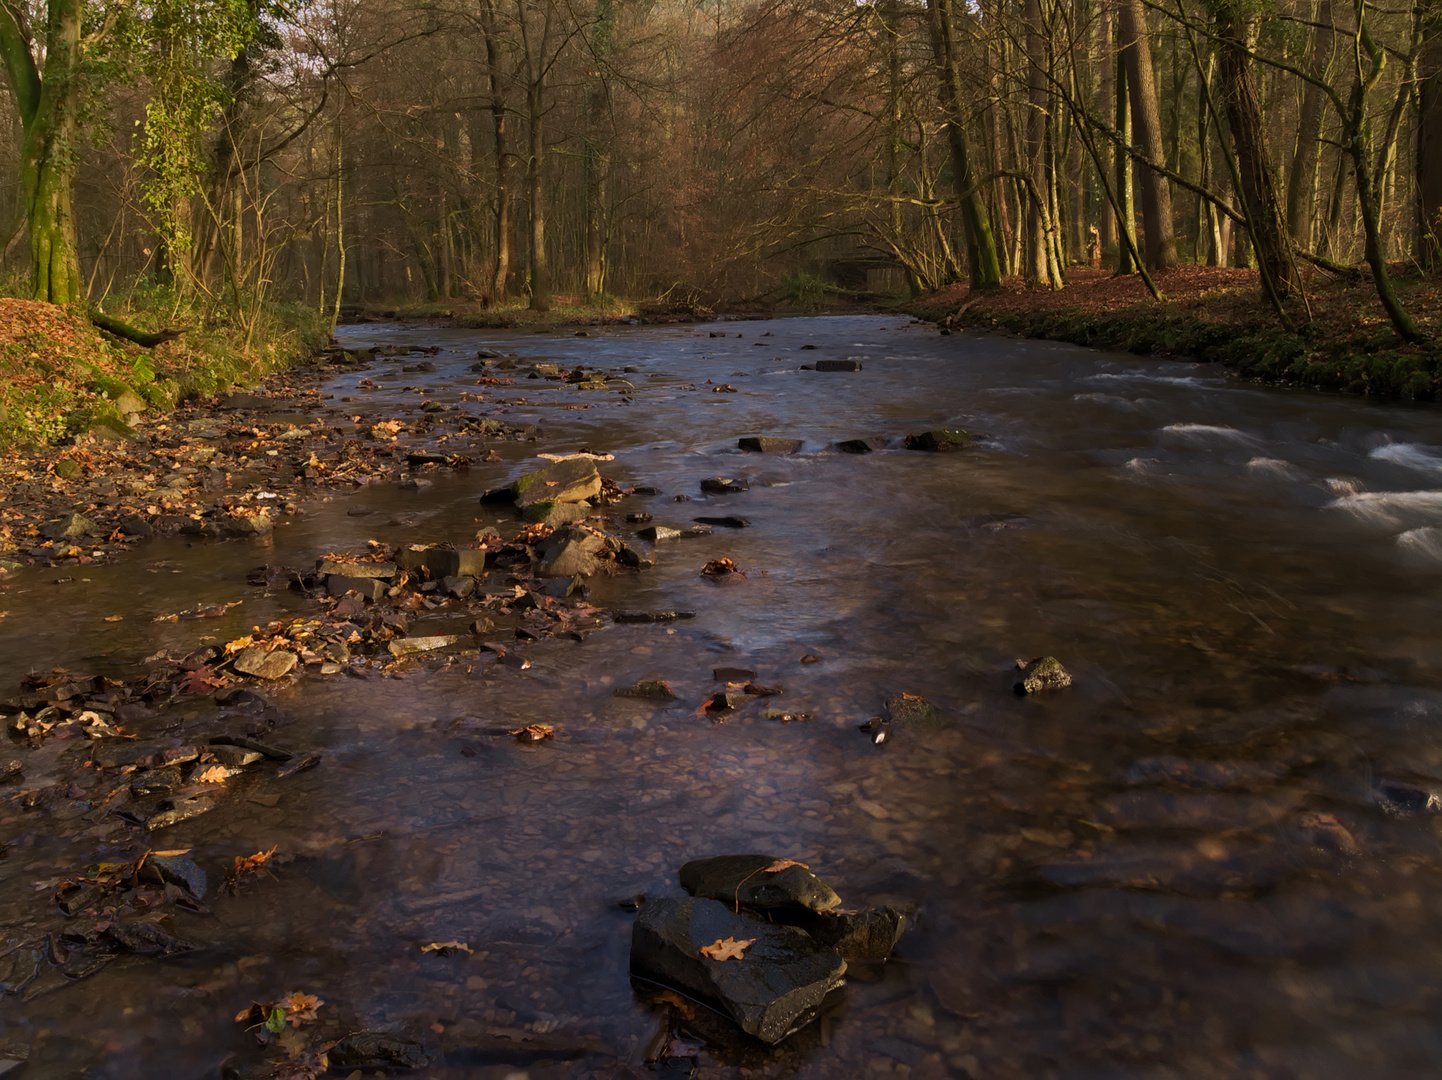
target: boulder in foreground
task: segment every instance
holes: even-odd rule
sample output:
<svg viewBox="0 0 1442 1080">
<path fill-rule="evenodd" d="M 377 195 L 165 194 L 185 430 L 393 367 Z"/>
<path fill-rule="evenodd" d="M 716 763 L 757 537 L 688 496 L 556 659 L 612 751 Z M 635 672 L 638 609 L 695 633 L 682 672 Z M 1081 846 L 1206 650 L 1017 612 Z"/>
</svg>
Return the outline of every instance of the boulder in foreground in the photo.
<svg viewBox="0 0 1442 1080">
<path fill-rule="evenodd" d="M 801 863 L 764 854 L 737 854 L 690 861 L 681 867 L 679 874 L 681 886 L 694 895 L 716 899 L 728 904 L 757 909 L 797 907 L 819 912 L 837 908 L 841 903 L 840 895 Z"/>
<path fill-rule="evenodd" d="M 826 995 L 842 983 L 847 963 L 837 954 L 798 928 L 773 924 L 748 913 L 736 913 L 724 903 L 702 898 L 646 900 L 633 927 L 630 961 L 632 973 L 675 988 L 705 1002 L 733 1019 L 745 1032 L 772 1045 L 812 1020 Z M 725 943 L 749 943 L 728 959 L 713 959 L 701 951 Z"/>
</svg>

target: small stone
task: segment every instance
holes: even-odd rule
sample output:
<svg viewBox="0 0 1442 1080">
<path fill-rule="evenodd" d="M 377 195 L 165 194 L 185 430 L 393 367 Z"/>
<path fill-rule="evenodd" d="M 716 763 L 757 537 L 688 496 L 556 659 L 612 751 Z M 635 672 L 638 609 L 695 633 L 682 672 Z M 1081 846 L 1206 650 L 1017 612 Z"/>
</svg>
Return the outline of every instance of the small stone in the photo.
<svg viewBox="0 0 1442 1080">
<path fill-rule="evenodd" d="M 432 546 L 424 550 L 424 565 L 430 572 L 433 578 L 440 579 L 451 577 L 478 577 L 484 573 L 487 553 L 484 549 L 463 548 L 459 549 L 446 547 Z"/>
<path fill-rule="evenodd" d="M 602 538 L 585 530 L 570 528 L 556 532 L 543 544 L 538 553 L 541 560 L 537 573 L 543 577 L 563 577 L 588 576 L 601 570 L 602 562 L 597 556 L 604 546 Z"/>
<path fill-rule="evenodd" d="M 327 1057 L 332 1070 L 343 1069 L 369 1070 L 418 1069 L 428 1067 L 430 1059 L 419 1042 L 384 1033 L 360 1032 L 345 1036 L 328 1051 Z"/>
<path fill-rule="evenodd" d="M 23 778 L 23 765 L 18 759 L 0 761 L 0 784 L 13 782 Z"/>
<path fill-rule="evenodd" d="M 617 688 L 614 692 L 614 696 L 666 702 L 673 701 L 677 698 L 667 684 L 657 679 L 643 679 L 628 687 Z"/>
<path fill-rule="evenodd" d="M 122 533 L 132 536 L 153 536 L 155 532 L 154 528 L 146 518 L 138 514 L 130 514 L 120 519 L 119 526 Z"/>
<path fill-rule="evenodd" d="M 860 438 L 858 439 L 845 440 L 835 444 L 838 451 L 853 454 L 864 454 L 885 449 L 885 441 L 878 438 Z"/>
<path fill-rule="evenodd" d="M 235 670 L 261 679 L 272 680 L 280 678 L 290 673 L 297 666 L 298 658 L 295 653 L 282 649 L 267 651 L 255 648 L 249 648 L 241 651 L 233 663 Z"/>
<path fill-rule="evenodd" d="M 920 433 L 907 435 L 905 445 L 907 449 L 935 452 L 953 452 L 969 448 L 975 445 L 975 438 L 968 432 L 958 429 L 934 429 Z"/>
<path fill-rule="evenodd" d="M 323 754 L 319 752 L 314 752 L 286 763 L 275 774 L 277 779 L 285 779 L 302 772 L 308 771 L 317 767 L 323 759 Z"/>
<path fill-rule="evenodd" d="M 186 821 L 210 811 L 216 807 L 214 801 L 204 796 L 174 801 L 168 808 L 147 818 L 144 824 L 147 831 L 154 831 Z"/>
<path fill-rule="evenodd" d="M 700 480 L 700 489 L 706 494 L 731 494 L 749 491 L 749 482 L 744 479 L 739 479 L 718 477 Z"/>
<path fill-rule="evenodd" d="M 389 580 L 395 577 L 398 568 L 394 562 L 373 562 L 318 559 L 316 573 L 321 576 L 339 575 L 354 578 L 371 578 Z"/>
<path fill-rule="evenodd" d="M 50 539 L 73 539 L 98 532 L 98 527 L 88 518 L 78 513 L 72 513 L 48 523 L 40 529 L 42 535 Z"/>
<path fill-rule="evenodd" d="M 413 477 L 407 477 L 399 482 L 398 487 L 404 490 L 423 490 L 432 486 L 434 482 L 428 479 Z"/>
<path fill-rule="evenodd" d="M 891 694 L 887 699 L 886 706 L 888 720 L 894 724 L 927 724 L 935 722 L 938 718 L 935 708 L 922 696 L 898 691 Z"/>
<path fill-rule="evenodd" d="M 1046 656 L 1027 662 L 1019 662 L 1018 666 L 1024 673 L 1023 677 L 1015 683 L 1014 690 L 1021 695 L 1032 694 L 1048 690 L 1064 688 L 1072 684 L 1072 677 L 1055 657 Z"/>
<path fill-rule="evenodd" d="M 145 861 L 141 870 L 141 875 L 162 884 L 174 884 L 186 889 L 197 899 L 203 898 L 208 887 L 206 874 L 189 857 L 182 855 L 151 855 Z"/>
<path fill-rule="evenodd" d="M 667 526 L 651 526 L 638 531 L 637 536 L 641 539 L 651 543 L 680 538 L 683 530 Z"/>
<path fill-rule="evenodd" d="M 461 640 L 461 635 L 437 635 L 420 637 L 395 639 L 388 643 L 387 649 L 393 656 L 400 657 L 445 648 L 453 645 Z"/>
<path fill-rule="evenodd" d="M 783 438 L 759 436 L 760 437 L 744 437 L 738 440 L 738 448 L 744 451 L 767 454 L 794 454 L 802 448 L 803 440 L 787 439 Z"/>
<path fill-rule="evenodd" d="M 814 368 L 817 372 L 856 372 L 862 370 L 862 365 L 859 361 L 850 359 L 832 359 L 828 360 L 820 360 L 815 363 Z"/>
<path fill-rule="evenodd" d="M 73 480 L 81 478 L 84 472 L 83 467 L 75 459 L 63 458 L 56 462 L 53 470 L 56 476 L 68 480 Z"/>
<path fill-rule="evenodd" d="M 328 594 L 337 597 L 353 592 L 358 593 L 365 601 L 373 603 L 381 599 L 387 591 L 387 585 L 381 580 L 374 578 L 361 578 L 338 575 L 327 577 L 326 584 Z"/>
<path fill-rule="evenodd" d="M 465 576 L 450 576 L 443 578 L 440 582 L 440 587 L 442 591 L 452 598 L 465 600 L 475 592 L 477 583 L 475 577 Z"/>
<path fill-rule="evenodd" d="M 738 515 L 728 515 L 724 516 L 707 516 L 697 517 L 692 520 L 704 525 L 736 529 L 746 528 L 751 526 L 750 520 Z"/>
<path fill-rule="evenodd" d="M 217 744 L 210 747 L 209 752 L 221 765 L 231 768 L 238 768 L 247 766 L 264 759 L 265 755 L 258 751 L 226 744 Z"/>
<path fill-rule="evenodd" d="M 152 923 L 142 922 L 114 923 L 105 932 L 105 936 L 125 951 L 139 955 L 174 955 L 196 950 L 197 946 L 176 938 Z"/>
<path fill-rule="evenodd" d="M 613 621 L 619 624 L 630 624 L 661 623 L 685 619 L 695 618 L 696 613 L 689 611 L 664 611 L 626 610 L 616 609 L 609 613 Z"/>
</svg>

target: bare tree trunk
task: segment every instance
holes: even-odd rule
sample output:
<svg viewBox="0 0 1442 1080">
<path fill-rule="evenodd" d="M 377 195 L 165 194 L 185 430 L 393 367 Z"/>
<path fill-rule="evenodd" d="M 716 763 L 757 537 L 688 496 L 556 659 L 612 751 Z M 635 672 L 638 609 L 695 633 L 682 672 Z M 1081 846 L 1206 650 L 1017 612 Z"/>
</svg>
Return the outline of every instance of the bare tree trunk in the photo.
<svg viewBox="0 0 1442 1080">
<path fill-rule="evenodd" d="M 1316 198 L 1316 183 L 1319 158 L 1323 95 L 1321 87 L 1308 83 L 1303 85 L 1303 95 L 1299 113 L 1296 149 L 1289 170 L 1287 194 L 1287 226 L 1293 242 L 1304 248 L 1311 248 Z M 1315 79 L 1325 79 L 1333 46 L 1333 35 L 1330 25 L 1333 16 L 1331 0 L 1316 0 L 1315 19 L 1318 25 L 1313 28 L 1309 72 Z"/>
<path fill-rule="evenodd" d="M 1115 67 L 1113 52 L 1113 25 L 1114 15 L 1111 5 L 1103 0 L 1098 17 L 1098 53 L 1100 60 L 1100 87 L 1099 92 L 1101 107 L 1098 111 L 1107 124 L 1120 130 L 1121 124 L 1116 114 Z M 1122 247 L 1117 230 L 1117 219 L 1108 202 L 1102 208 L 1100 228 L 1100 241 L 1103 251 Z M 1107 170 L 1114 170 L 1114 151 L 1109 140 L 1099 150 Z"/>
<path fill-rule="evenodd" d="M 545 241 L 544 172 L 543 99 L 543 78 L 538 71 L 532 77 L 527 89 L 530 148 L 528 179 L 528 211 L 530 220 L 531 310 L 545 313 L 550 307 L 549 282 Z"/>
<path fill-rule="evenodd" d="M 512 269 L 514 243 L 513 198 L 514 175 L 508 141 L 506 97 L 506 88 L 500 67 L 495 15 L 494 0 L 481 0 L 481 16 L 488 70 L 497 184 L 495 211 L 496 227 L 496 247 L 493 276 L 492 299 L 498 303 L 506 301 Z"/>
<path fill-rule="evenodd" d="M 1416 199 L 1416 249 L 1420 261 L 1434 271 L 1442 264 L 1442 12 L 1434 9 L 1423 14 L 1419 72 L 1415 174 Z"/>
<path fill-rule="evenodd" d="M 1216 32 L 1220 40 L 1219 77 L 1240 179 L 1240 195 L 1249 226 L 1250 236 L 1263 273 L 1268 276 L 1279 299 L 1288 295 L 1295 285 L 1289 246 L 1290 238 L 1283 226 L 1275 185 L 1265 145 L 1263 117 L 1252 74 L 1252 62 L 1248 54 L 1252 36 L 1252 21 L 1233 5 L 1233 0 L 1222 0 L 1213 4 Z"/>
<path fill-rule="evenodd" d="M 1115 155 L 1115 176 L 1118 236 L 1117 261 L 1117 275 L 1133 274 L 1137 270 L 1132 253 L 1135 248 L 1135 218 L 1132 181 L 1133 173 L 1130 155 L 1120 150 Z M 1127 69 L 1123 54 L 1119 51 L 1113 60 L 1115 113 L 1117 128 L 1125 145 L 1131 146 L 1132 120 L 1129 98 Z"/>
<path fill-rule="evenodd" d="M 1125 61 L 1135 140 L 1148 161 L 1164 163 L 1165 155 L 1145 11 L 1142 0 L 1118 0 L 1118 19 L 1119 41 Z M 1160 173 L 1147 167 L 1138 167 L 1144 225 L 1144 256 L 1149 269 L 1162 269 L 1177 264 L 1169 180 Z"/>
<path fill-rule="evenodd" d="M 961 204 L 961 214 L 967 243 L 971 286 L 978 289 L 993 288 L 1000 283 L 1000 266 L 985 204 L 970 168 L 964 134 L 964 116 L 961 106 L 961 88 L 952 29 L 951 0 L 927 0 L 931 23 L 932 47 L 939 78 L 939 94 L 948 132 L 952 160 L 954 184 Z"/>
<path fill-rule="evenodd" d="M 1025 0 L 1026 44 L 1028 67 L 1028 106 L 1026 128 L 1029 183 L 1031 196 L 1028 200 L 1027 227 L 1027 242 L 1025 251 L 1024 274 L 1028 284 L 1054 287 L 1048 255 L 1048 216 L 1045 201 L 1048 182 L 1046 164 L 1046 125 L 1048 106 L 1045 66 L 1046 54 L 1039 0 Z"/>
</svg>

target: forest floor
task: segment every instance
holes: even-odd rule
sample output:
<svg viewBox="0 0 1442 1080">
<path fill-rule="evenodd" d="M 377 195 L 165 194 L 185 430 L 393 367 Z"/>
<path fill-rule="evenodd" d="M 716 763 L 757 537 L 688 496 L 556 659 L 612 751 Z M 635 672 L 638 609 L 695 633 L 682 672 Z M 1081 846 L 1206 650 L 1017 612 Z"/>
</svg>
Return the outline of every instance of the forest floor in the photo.
<svg viewBox="0 0 1442 1080">
<path fill-rule="evenodd" d="M 1304 271 L 1310 321 L 1300 297 L 1288 305 L 1301 330 L 1288 333 L 1264 297 L 1256 270 L 1182 266 L 1153 274 L 1163 302 L 1153 300 L 1139 275 L 1119 277 L 1106 270 L 1072 269 L 1064 290 L 1028 289 L 1020 279 L 1009 279 L 996 291 L 975 294 L 965 285 L 951 286 L 902 307 L 904 311 L 948 326 L 1000 329 L 1027 336 L 1150 355 L 1175 356 L 1227 363 L 1246 375 L 1271 381 L 1379 396 L 1434 400 L 1442 395 L 1442 289 L 1433 278 L 1399 274 L 1396 284 L 1401 300 L 1431 340 L 1410 346 L 1396 335 L 1381 308 L 1369 278 L 1345 282 L 1318 271 Z"/>
</svg>

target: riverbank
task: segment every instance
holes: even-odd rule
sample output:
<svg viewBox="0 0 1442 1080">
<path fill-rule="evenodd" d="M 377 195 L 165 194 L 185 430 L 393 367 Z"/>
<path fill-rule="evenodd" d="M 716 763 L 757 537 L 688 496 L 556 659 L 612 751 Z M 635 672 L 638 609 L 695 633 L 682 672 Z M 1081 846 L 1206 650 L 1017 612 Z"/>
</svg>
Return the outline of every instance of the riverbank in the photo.
<svg viewBox="0 0 1442 1080">
<path fill-rule="evenodd" d="M 1162 357 L 1170 356 L 1224 363 L 1244 375 L 1275 383 L 1340 390 L 1371 396 L 1433 401 L 1442 395 L 1442 355 L 1436 344 L 1409 345 L 1400 341 L 1383 315 L 1370 281 L 1344 282 L 1315 271 L 1307 284 L 1313 319 L 1304 333 L 1285 332 L 1262 295 L 1256 270 L 1182 266 L 1154 275 L 1165 301 L 1154 302 L 1139 276 L 1116 277 L 1106 270 L 1071 269 L 1066 288 L 1055 292 L 1029 289 L 1015 278 L 993 293 L 973 294 L 967 286 L 954 286 L 902 307 L 902 311 L 951 327 L 996 329 L 1036 338 Z M 1411 276 L 1396 282 L 1401 299 L 1428 335 L 1442 335 L 1442 298 L 1434 281 Z"/>
</svg>

